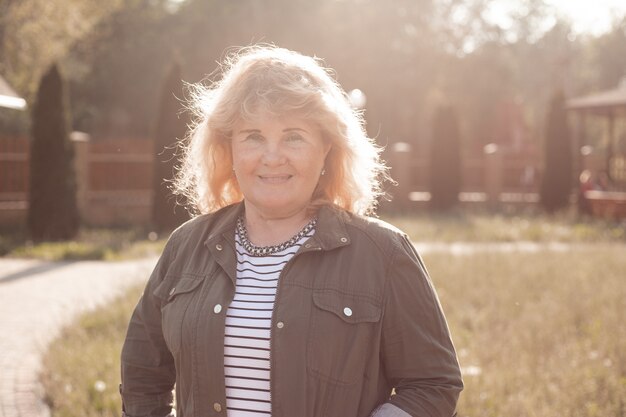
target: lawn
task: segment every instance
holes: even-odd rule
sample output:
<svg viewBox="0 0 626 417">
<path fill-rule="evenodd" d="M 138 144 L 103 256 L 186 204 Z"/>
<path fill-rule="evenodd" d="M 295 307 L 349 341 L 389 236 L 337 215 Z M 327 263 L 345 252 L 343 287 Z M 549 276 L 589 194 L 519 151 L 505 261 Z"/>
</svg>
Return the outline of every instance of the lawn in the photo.
<svg viewBox="0 0 626 417">
<path fill-rule="evenodd" d="M 121 415 L 121 404 L 118 390 L 120 366 L 119 356 L 122 342 L 131 313 L 141 294 L 142 288 L 133 288 L 127 294 L 104 307 L 83 315 L 72 325 L 63 330 L 56 341 L 51 344 L 43 359 L 43 371 L 41 377 L 46 393 L 46 401 L 51 407 L 53 417 L 112 417 Z"/>
<path fill-rule="evenodd" d="M 149 232 L 143 229 L 99 229 L 83 228 L 73 241 L 41 242 L 34 243 L 28 239 L 23 231 L 14 231 L 0 234 L 0 256 L 23 258 L 33 258 L 47 260 L 119 260 L 143 257 L 160 253 L 165 243 L 167 234 L 160 236 L 153 232 Z"/>
<path fill-rule="evenodd" d="M 533 416 L 554 416 L 593 417 L 624 416 L 626 409 L 626 326 L 623 313 L 626 309 L 626 260 L 623 246 L 600 245 L 582 252 L 558 253 L 528 253 L 494 254 L 484 253 L 452 258 L 444 253 L 428 254 L 425 259 L 444 305 L 465 377 L 466 388 L 460 401 L 460 417 Z"/>
<path fill-rule="evenodd" d="M 626 220 L 621 223 L 577 216 L 573 209 L 550 216 L 532 210 L 512 212 L 508 214 L 497 213 L 481 210 L 454 211 L 446 214 L 432 214 L 425 210 L 418 210 L 410 215 L 400 215 L 384 214 L 380 217 L 403 230 L 416 242 L 510 242 L 519 241 L 542 242 L 583 243 L 610 242 L 626 243 Z M 158 235 L 143 228 L 127 229 L 104 229 L 82 228 L 75 240 L 64 242 L 46 242 L 34 243 L 28 240 L 23 231 L 0 232 L 0 256 L 54 260 L 119 260 L 157 254 L 162 250 L 167 234 Z"/>
<path fill-rule="evenodd" d="M 626 409 L 626 326 L 623 321 L 623 313 L 626 309 L 626 259 L 623 245 L 603 243 L 572 252 L 508 253 L 476 253 L 456 257 L 445 253 L 426 253 L 424 257 L 446 313 L 462 367 L 466 386 L 459 403 L 459 417 L 502 417 L 553 416 L 594 417 L 623 416 Z M 118 416 L 120 407 L 117 389 L 119 377 L 119 351 L 130 312 L 141 291 L 136 288 L 124 298 L 102 310 L 85 315 L 73 326 L 68 328 L 45 356 L 45 371 L 42 377 L 55 417 Z"/>
<path fill-rule="evenodd" d="M 549 215 L 531 210 L 506 213 L 494 213 L 482 210 L 461 210 L 439 215 L 421 211 L 413 215 L 384 215 L 380 217 L 408 233 L 415 242 L 513 242 L 517 241 L 579 243 L 614 242 L 626 242 L 626 221 L 617 222 L 588 217 L 579 217 L 574 210 L 562 211 L 555 215 Z"/>
</svg>

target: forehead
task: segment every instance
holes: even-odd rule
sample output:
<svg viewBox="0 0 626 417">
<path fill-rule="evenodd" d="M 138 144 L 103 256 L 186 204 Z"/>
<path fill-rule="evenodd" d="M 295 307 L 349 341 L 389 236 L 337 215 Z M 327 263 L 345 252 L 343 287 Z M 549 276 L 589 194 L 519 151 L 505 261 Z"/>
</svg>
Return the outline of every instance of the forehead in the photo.
<svg viewBox="0 0 626 417">
<path fill-rule="evenodd" d="M 265 112 L 240 118 L 235 125 L 235 131 L 246 129 L 257 129 L 261 130 L 265 129 L 284 128 L 299 128 L 311 131 L 318 131 L 319 129 L 316 122 L 300 114 L 294 114 L 276 115 Z"/>
</svg>

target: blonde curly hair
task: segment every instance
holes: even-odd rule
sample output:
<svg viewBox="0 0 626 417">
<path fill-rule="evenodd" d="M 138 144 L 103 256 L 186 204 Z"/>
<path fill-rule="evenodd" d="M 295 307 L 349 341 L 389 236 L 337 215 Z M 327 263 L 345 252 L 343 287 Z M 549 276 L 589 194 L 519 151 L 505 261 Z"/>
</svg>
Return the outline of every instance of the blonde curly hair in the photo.
<svg viewBox="0 0 626 417">
<path fill-rule="evenodd" d="M 239 49 L 229 54 L 221 66 L 221 78 L 207 86 L 201 84 L 191 85 L 191 110 L 195 113 L 195 121 L 183 143 L 182 164 L 174 181 L 174 191 L 187 199 L 193 211 L 203 215 L 244 199 L 232 170 L 231 136 L 234 126 L 241 120 L 253 120 L 257 114 L 284 115 L 298 115 L 319 126 L 325 140 L 332 144 L 325 162 L 325 171 L 312 195 L 311 208 L 332 204 L 358 214 L 372 214 L 381 193 L 381 181 L 387 177 L 387 169 L 380 157 L 381 150 L 366 133 L 362 114 L 351 107 L 348 96 L 317 59 L 275 46 L 257 45 Z"/>
</svg>

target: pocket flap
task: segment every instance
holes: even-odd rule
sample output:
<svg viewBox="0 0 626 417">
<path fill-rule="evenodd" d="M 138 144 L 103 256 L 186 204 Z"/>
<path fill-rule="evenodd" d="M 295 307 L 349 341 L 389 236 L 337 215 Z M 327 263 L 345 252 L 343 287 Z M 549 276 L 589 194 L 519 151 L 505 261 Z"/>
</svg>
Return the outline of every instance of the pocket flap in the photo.
<svg viewBox="0 0 626 417">
<path fill-rule="evenodd" d="M 190 292 L 196 289 L 203 281 L 202 277 L 195 277 L 191 278 L 187 277 L 182 277 L 177 280 L 165 280 L 154 290 L 153 294 L 157 297 L 168 302 L 170 301 L 178 295 Z"/>
<path fill-rule="evenodd" d="M 344 294 L 333 290 L 313 291 L 313 300 L 315 305 L 321 309 L 331 312 L 347 323 L 376 322 L 380 320 L 381 314 L 381 306 L 371 298 L 366 296 L 351 294 Z"/>
</svg>

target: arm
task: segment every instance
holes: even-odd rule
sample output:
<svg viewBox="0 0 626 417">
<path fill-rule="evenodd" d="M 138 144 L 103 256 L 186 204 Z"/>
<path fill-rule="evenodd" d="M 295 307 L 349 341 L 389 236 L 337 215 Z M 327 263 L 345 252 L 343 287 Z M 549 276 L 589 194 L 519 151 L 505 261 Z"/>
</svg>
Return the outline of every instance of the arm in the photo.
<svg viewBox="0 0 626 417">
<path fill-rule="evenodd" d="M 164 341 L 161 326 L 161 312 L 160 307 L 161 301 L 153 295 L 154 290 L 164 279 L 171 259 L 172 245 L 173 238 L 170 238 L 156 266 L 149 279 L 143 294 L 131 318 L 122 351 L 121 360 L 121 369 L 122 383 L 119 388 L 122 397 L 123 417 L 163 417 L 171 415 L 173 397 L 172 392 L 175 381 L 175 370 L 173 358 Z"/>
<path fill-rule="evenodd" d="M 415 416 L 424 417 L 448 417 L 453 416 L 459 394 L 463 387 L 459 366 L 442 309 L 423 262 L 408 239 L 404 236 L 391 262 L 387 279 L 384 306 L 382 345 L 382 359 L 386 374 L 397 393 L 373 413 L 375 417 Z"/>
</svg>

